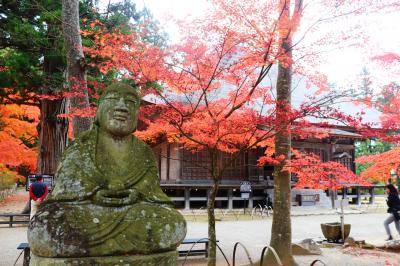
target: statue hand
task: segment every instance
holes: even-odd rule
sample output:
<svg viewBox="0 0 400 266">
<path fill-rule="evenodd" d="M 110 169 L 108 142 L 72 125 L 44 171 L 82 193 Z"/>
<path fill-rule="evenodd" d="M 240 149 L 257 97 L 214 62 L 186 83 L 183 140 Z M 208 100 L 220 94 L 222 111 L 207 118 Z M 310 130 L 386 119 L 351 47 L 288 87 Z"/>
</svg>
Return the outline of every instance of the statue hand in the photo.
<svg viewBox="0 0 400 266">
<path fill-rule="evenodd" d="M 97 204 L 105 206 L 118 206 L 131 205 L 137 202 L 139 197 L 138 191 L 134 189 L 118 190 L 119 191 L 108 189 L 102 189 L 104 190 L 99 190 L 94 197 L 94 200 Z"/>
<path fill-rule="evenodd" d="M 108 190 L 115 191 L 119 191 L 127 189 L 125 188 L 125 184 L 123 182 L 117 181 L 115 181 L 111 183 L 108 186 Z"/>
</svg>

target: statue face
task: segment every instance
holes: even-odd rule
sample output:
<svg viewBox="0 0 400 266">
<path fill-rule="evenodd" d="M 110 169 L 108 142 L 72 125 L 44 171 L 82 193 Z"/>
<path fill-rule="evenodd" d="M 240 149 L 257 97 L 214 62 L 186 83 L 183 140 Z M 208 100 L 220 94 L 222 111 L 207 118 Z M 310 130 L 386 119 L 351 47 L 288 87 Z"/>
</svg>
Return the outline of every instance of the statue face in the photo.
<svg viewBox="0 0 400 266">
<path fill-rule="evenodd" d="M 114 91 L 108 93 L 101 101 L 98 108 L 96 116 L 99 123 L 100 129 L 101 129 L 115 136 L 120 137 L 126 136 L 130 134 L 135 130 L 137 123 L 138 112 L 139 106 L 139 101 L 136 97 L 134 93 L 114 92 Z"/>
</svg>

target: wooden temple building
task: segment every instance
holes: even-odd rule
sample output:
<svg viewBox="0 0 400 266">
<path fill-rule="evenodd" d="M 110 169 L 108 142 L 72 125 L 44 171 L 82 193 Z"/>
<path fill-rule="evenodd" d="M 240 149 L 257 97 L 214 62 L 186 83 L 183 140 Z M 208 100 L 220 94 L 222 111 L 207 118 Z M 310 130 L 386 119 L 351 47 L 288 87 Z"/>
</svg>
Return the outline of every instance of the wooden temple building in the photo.
<svg viewBox="0 0 400 266">
<path fill-rule="evenodd" d="M 207 152 L 202 151 L 194 153 L 181 148 L 176 144 L 161 143 L 153 148 L 158 164 L 161 183 L 162 188 L 171 198 L 177 207 L 185 209 L 200 208 L 205 208 L 207 201 L 207 195 L 212 185 L 212 180 L 206 169 L 210 162 Z M 218 194 L 216 198 L 216 208 L 243 208 L 245 204 L 249 209 L 259 204 L 264 205 L 267 197 L 273 198 L 273 166 L 267 165 L 261 168 L 257 164 L 257 160 L 263 153 L 263 149 L 255 149 L 237 158 L 226 170 L 223 176 Z M 338 127 L 325 129 L 326 137 L 321 139 L 292 139 L 292 146 L 304 152 L 314 153 L 320 157 L 322 161 L 337 161 L 344 165 L 354 172 L 355 168 L 355 141 L 363 137 L 353 132 L 350 128 Z M 298 191 L 292 190 L 292 204 L 297 204 L 299 194 L 312 195 L 317 201 L 321 201 L 325 192 L 321 190 L 304 190 Z M 240 186 L 244 180 L 251 183 L 252 191 L 248 200 L 244 201 L 241 196 Z M 222 160 L 230 160 L 232 155 L 221 153 Z M 295 176 L 291 182 L 295 183 Z M 330 204 L 326 201 L 325 206 Z"/>
</svg>

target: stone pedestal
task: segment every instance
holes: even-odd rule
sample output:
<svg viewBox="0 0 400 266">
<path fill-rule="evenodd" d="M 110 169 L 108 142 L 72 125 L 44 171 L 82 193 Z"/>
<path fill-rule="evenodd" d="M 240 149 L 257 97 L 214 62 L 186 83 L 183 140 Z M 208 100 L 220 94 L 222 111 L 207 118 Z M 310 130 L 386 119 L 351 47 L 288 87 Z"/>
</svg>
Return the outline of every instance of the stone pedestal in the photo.
<svg viewBox="0 0 400 266">
<path fill-rule="evenodd" d="M 31 256 L 30 266 L 138 266 L 136 265 L 145 266 L 173 266 L 177 265 L 177 259 L 178 255 L 176 251 L 167 252 L 148 255 L 115 256 L 99 257 L 66 258 L 48 258 L 36 256 L 32 253 Z"/>
</svg>

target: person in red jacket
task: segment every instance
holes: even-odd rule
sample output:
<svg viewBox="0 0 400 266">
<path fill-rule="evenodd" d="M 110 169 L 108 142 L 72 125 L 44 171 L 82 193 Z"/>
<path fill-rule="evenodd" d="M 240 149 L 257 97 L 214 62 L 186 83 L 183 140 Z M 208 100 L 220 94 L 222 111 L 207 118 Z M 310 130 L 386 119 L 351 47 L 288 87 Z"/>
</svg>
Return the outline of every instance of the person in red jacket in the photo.
<svg viewBox="0 0 400 266">
<path fill-rule="evenodd" d="M 29 193 L 31 201 L 31 207 L 30 218 L 32 218 L 35 214 L 37 210 L 38 205 L 47 197 L 48 193 L 48 188 L 47 184 L 43 183 L 43 179 L 42 176 L 36 176 L 36 181 L 29 185 Z"/>
</svg>

